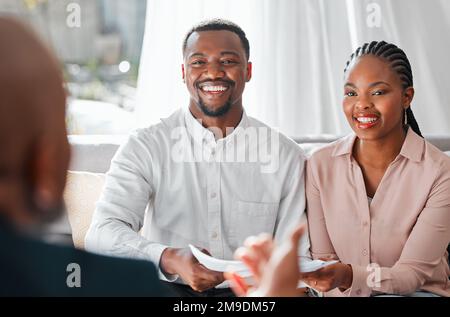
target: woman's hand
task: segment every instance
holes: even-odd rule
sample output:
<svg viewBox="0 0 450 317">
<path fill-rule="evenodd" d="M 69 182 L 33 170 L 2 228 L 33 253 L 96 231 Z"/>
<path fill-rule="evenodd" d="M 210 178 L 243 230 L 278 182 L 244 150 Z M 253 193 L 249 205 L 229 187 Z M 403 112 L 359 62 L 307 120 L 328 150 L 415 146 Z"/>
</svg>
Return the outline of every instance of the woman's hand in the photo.
<svg viewBox="0 0 450 317">
<path fill-rule="evenodd" d="M 314 272 L 306 273 L 301 273 L 299 278 L 316 290 L 322 292 L 327 292 L 336 288 L 340 288 L 341 292 L 351 287 L 352 282 L 353 278 L 353 274 L 351 266 L 346 264 L 340 263 L 335 263 Z"/>
<path fill-rule="evenodd" d="M 230 280 L 234 292 L 239 296 L 297 296 L 305 294 L 305 290 L 297 288 L 300 275 L 298 263 L 298 250 L 300 238 L 305 232 L 305 225 L 299 225 L 292 233 L 289 239 L 276 248 L 273 239 L 267 235 L 261 235 L 257 237 L 250 237 L 245 241 L 244 246 L 236 251 L 235 257 L 245 263 L 251 271 L 255 280 L 255 287 L 249 288 L 243 279 L 232 273 L 225 274 L 225 277 Z"/>
</svg>

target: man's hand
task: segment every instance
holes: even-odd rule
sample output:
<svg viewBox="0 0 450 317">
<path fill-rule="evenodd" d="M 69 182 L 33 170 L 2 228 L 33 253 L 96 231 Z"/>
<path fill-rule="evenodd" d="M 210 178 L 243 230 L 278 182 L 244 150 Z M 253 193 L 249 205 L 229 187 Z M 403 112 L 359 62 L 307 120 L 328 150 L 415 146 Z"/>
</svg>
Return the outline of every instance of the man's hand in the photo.
<svg viewBox="0 0 450 317">
<path fill-rule="evenodd" d="M 236 250 L 236 258 L 244 262 L 252 272 L 256 283 L 255 288 L 249 289 L 243 280 L 234 274 L 227 274 L 226 277 L 231 281 L 233 289 L 238 296 L 300 296 L 305 294 L 305 290 L 297 288 L 300 276 L 298 261 L 298 253 L 299 241 L 305 230 L 305 225 L 299 225 L 291 234 L 290 238 L 277 248 L 270 236 L 264 235 L 256 237 L 251 237 L 246 240 L 244 247 Z"/>
<path fill-rule="evenodd" d="M 168 274 L 172 275 L 176 274 L 195 291 L 201 292 L 214 287 L 224 281 L 223 273 L 209 270 L 199 263 L 195 257 L 194 257 L 189 248 L 167 248 L 162 254 L 160 264 L 161 269 Z M 209 254 L 209 252 L 203 249 L 202 252 Z"/>
</svg>

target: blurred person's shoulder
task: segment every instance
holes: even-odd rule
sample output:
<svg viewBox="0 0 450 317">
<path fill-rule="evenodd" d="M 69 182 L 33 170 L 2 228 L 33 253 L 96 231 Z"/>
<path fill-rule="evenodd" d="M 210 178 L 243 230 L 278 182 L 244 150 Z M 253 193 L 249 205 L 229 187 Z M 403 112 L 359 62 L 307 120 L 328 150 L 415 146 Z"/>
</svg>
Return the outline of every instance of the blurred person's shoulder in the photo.
<svg viewBox="0 0 450 317">
<path fill-rule="evenodd" d="M 160 283 L 155 266 L 151 262 L 110 257 L 93 254 L 70 247 L 54 245 L 26 237 L 9 230 L 2 230 L 1 249 L 1 261 L 4 268 L 0 273 L 2 281 L 1 295 L 8 296 L 163 296 L 168 294 L 166 289 Z"/>
</svg>

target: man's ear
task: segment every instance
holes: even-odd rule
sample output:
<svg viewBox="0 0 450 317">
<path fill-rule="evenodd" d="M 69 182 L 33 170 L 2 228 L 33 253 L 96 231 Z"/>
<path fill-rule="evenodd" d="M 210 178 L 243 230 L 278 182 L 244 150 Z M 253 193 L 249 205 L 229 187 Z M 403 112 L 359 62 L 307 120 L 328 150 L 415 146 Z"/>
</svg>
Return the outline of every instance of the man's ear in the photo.
<svg viewBox="0 0 450 317">
<path fill-rule="evenodd" d="M 249 82 L 251 80 L 252 76 L 252 62 L 248 62 L 247 65 L 247 73 L 246 82 Z"/>
<path fill-rule="evenodd" d="M 182 75 L 182 79 L 184 83 L 185 81 L 185 71 L 184 64 L 181 64 Z"/>
<path fill-rule="evenodd" d="M 409 108 L 411 104 L 414 97 L 415 91 L 413 87 L 409 87 L 405 89 L 403 96 L 403 105 L 404 109 L 405 109 Z"/>
</svg>

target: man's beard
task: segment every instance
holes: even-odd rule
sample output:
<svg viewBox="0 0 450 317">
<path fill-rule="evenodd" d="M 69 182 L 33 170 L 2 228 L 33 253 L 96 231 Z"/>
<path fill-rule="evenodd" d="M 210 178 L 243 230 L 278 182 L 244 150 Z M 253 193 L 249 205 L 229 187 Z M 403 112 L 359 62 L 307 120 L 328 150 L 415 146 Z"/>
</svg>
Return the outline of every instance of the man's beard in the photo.
<svg viewBox="0 0 450 317">
<path fill-rule="evenodd" d="M 198 105 L 201 110 L 206 116 L 213 117 L 219 117 L 224 115 L 230 110 L 232 106 L 231 97 L 226 101 L 226 103 L 221 106 L 217 109 L 214 110 L 209 108 L 203 101 L 201 97 L 199 97 L 199 100 Z"/>
</svg>

